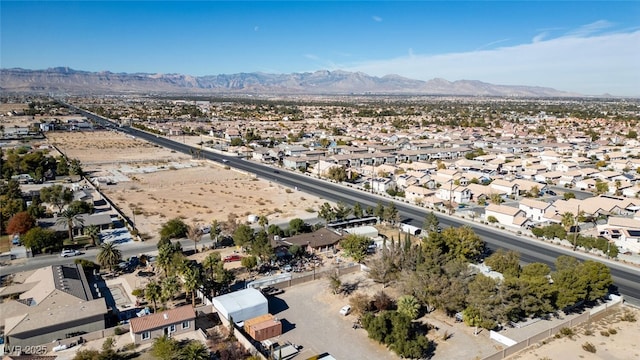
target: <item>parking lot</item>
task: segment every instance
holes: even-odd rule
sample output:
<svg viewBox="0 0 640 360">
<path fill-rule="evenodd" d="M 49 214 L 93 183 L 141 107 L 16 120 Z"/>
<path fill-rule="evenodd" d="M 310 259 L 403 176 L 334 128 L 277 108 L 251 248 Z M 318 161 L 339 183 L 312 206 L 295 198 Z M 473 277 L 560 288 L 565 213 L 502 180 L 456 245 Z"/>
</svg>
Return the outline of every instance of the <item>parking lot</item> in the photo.
<svg viewBox="0 0 640 360">
<path fill-rule="evenodd" d="M 381 345 L 369 339 L 364 329 L 353 329 L 352 325 L 357 318 L 353 315 L 343 316 L 339 314 L 340 308 L 348 303 L 347 297 L 331 294 L 329 289 L 327 280 L 322 279 L 287 288 L 283 294 L 269 298 L 269 311 L 282 321 L 284 334 L 271 340 L 282 344 L 288 341 L 302 347 L 301 352 L 293 359 L 306 359 L 312 356 L 324 353 L 328 353 L 338 359 L 400 359 L 396 355 Z"/>
</svg>

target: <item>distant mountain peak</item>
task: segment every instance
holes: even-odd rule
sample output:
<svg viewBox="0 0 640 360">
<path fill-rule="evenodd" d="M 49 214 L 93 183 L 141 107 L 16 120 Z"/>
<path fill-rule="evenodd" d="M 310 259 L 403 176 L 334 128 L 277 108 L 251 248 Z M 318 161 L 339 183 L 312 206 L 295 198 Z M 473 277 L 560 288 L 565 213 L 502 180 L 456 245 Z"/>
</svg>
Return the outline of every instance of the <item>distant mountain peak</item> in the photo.
<svg viewBox="0 0 640 360">
<path fill-rule="evenodd" d="M 57 67 L 44 70 L 10 69 L 0 69 L 0 75 L 2 79 L 1 90 L 9 92 L 62 92 L 74 94 L 149 93 L 178 93 L 183 92 L 204 94 L 227 93 L 264 93 L 299 94 L 389 94 L 483 96 L 558 97 L 582 96 L 580 94 L 570 93 L 542 87 L 496 85 L 474 80 L 458 80 L 453 82 L 440 78 L 435 78 L 428 81 L 410 79 L 396 74 L 391 74 L 380 77 L 371 76 L 362 72 L 350 72 L 342 70 L 320 70 L 305 73 L 273 74 L 259 72 L 211 75 L 198 77 L 184 74 L 114 73 L 108 71 L 92 72 L 75 70 L 68 67 Z"/>
</svg>

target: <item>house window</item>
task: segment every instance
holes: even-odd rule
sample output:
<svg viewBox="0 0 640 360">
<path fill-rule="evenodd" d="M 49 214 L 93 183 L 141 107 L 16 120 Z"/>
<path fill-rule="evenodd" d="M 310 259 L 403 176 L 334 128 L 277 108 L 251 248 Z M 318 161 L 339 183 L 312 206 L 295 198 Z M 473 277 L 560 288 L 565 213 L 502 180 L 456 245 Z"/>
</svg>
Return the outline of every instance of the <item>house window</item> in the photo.
<svg viewBox="0 0 640 360">
<path fill-rule="evenodd" d="M 142 340 L 146 340 L 150 339 L 150 332 L 148 331 L 144 331 L 146 332 L 143 332 L 141 336 L 142 338 Z"/>
<path fill-rule="evenodd" d="M 170 325 L 169 328 L 169 333 L 175 332 L 176 330 L 176 325 Z"/>
<path fill-rule="evenodd" d="M 186 329 L 190 327 L 190 322 L 188 321 L 183 321 L 182 324 L 182 329 Z"/>
</svg>

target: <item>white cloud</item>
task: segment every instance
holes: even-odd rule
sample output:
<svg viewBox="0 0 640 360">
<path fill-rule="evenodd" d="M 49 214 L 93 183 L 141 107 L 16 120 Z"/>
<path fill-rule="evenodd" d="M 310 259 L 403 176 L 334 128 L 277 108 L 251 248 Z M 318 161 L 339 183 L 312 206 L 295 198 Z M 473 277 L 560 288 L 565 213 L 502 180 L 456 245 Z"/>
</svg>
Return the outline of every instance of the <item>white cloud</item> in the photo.
<svg viewBox="0 0 640 360">
<path fill-rule="evenodd" d="M 542 86 L 588 94 L 601 94 L 607 92 L 614 95 L 640 96 L 640 30 L 626 33 L 617 33 L 586 36 L 609 26 L 607 22 L 597 22 L 582 27 L 568 35 L 553 39 L 545 40 L 541 37 L 536 37 L 538 41 L 530 43 L 494 49 L 432 55 L 409 54 L 398 58 L 365 62 L 342 67 L 348 70 L 359 71 L 378 76 L 389 74 L 396 74 L 416 79 L 428 80 L 437 77 L 453 80 L 470 79 L 499 84 Z"/>
<path fill-rule="evenodd" d="M 599 20 L 592 23 L 584 25 L 568 33 L 567 35 L 573 37 L 582 37 L 591 35 L 602 31 L 613 26 L 613 23 L 605 20 Z"/>
<path fill-rule="evenodd" d="M 372 16 L 372 19 L 376 22 L 381 22 L 384 20 L 381 17 L 377 16 L 373 15 L 375 16 Z"/>
</svg>

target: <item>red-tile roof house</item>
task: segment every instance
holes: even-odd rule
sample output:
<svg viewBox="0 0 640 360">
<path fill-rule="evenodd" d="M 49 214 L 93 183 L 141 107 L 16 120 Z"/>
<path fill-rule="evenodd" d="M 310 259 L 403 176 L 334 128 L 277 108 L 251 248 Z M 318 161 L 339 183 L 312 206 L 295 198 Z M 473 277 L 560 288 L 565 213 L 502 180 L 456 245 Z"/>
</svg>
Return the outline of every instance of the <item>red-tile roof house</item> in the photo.
<svg viewBox="0 0 640 360">
<path fill-rule="evenodd" d="M 130 319 L 130 334 L 135 344 L 152 342 L 154 338 L 161 337 L 165 335 L 170 337 L 179 334 L 189 332 L 195 330 L 195 321 L 196 315 L 194 309 L 189 305 L 184 306 L 136 318 Z"/>
</svg>

